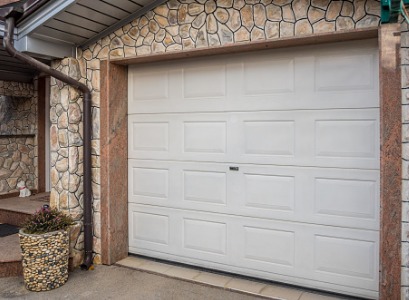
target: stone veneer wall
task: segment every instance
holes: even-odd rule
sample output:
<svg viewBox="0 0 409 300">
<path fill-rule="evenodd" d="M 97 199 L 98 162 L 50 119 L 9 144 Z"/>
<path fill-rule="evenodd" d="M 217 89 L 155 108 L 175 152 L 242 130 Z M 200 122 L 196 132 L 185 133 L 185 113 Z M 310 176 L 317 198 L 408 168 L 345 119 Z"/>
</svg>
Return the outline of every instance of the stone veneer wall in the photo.
<svg viewBox="0 0 409 300">
<path fill-rule="evenodd" d="M 60 210 L 70 215 L 78 222 L 78 226 L 74 226 L 71 231 L 71 246 L 70 257 L 72 257 L 74 265 L 79 265 L 82 259 L 83 239 L 83 235 L 79 236 L 82 224 L 81 220 L 83 216 L 83 147 L 82 98 L 76 89 L 65 84 L 51 77 L 50 98 L 50 120 L 51 124 L 50 133 L 50 179 L 52 187 L 50 199 L 51 206 L 56 207 Z M 81 77 L 78 61 L 72 58 L 67 58 L 61 61 L 53 62 L 52 67 L 72 77 L 78 81 Z M 98 187 L 94 187 L 94 193 L 100 189 Z"/>
<path fill-rule="evenodd" d="M 99 41 L 83 51 L 78 50 L 77 59 L 67 59 L 54 63 L 53 67 L 61 70 L 88 85 L 92 91 L 93 99 L 93 176 L 94 238 L 95 263 L 99 263 L 101 250 L 100 227 L 100 149 L 99 145 L 100 111 L 100 61 L 109 58 L 132 57 L 142 55 L 227 45 L 237 43 L 265 40 L 275 40 L 285 37 L 299 36 L 379 26 L 380 3 L 376 0 L 334 1 L 326 0 L 170 0 Z M 80 117 L 75 115 L 72 121 L 69 116 L 70 107 L 76 111 L 82 110 L 81 99 L 75 91 L 54 81 L 51 90 L 52 115 L 53 125 L 51 130 L 52 150 L 52 203 L 74 215 L 79 220 L 82 215 L 82 148 L 82 133 Z M 81 259 L 79 255 L 83 244 L 83 238 L 81 233 L 75 247 L 76 263 Z M 68 111 L 68 126 L 66 115 Z"/>
<path fill-rule="evenodd" d="M 28 188 L 33 189 L 37 189 L 38 183 L 37 138 L 36 140 L 37 122 L 37 95 L 36 84 L 0 81 L 0 194 L 4 194 L 17 191 L 16 185 L 18 181 L 24 180 Z"/>
</svg>

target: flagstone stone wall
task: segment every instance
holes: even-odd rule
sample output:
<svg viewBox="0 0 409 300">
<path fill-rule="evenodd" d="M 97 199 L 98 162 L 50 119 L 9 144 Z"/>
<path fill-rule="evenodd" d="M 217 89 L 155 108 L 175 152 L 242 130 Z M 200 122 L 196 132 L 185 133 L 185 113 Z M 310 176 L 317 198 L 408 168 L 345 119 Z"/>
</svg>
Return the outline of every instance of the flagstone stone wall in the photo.
<svg viewBox="0 0 409 300">
<path fill-rule="evenodd" d="M 36 84 L 0 81 L 0 194 L 5 194 L 13 192 L 17 192 L 17 182 L 23 180 L 26 184 L 29 189 L 37 189 L 38 183 L 37 137 L 37 95 Z"/>
<path fill-rule="evenodd" d="M 92 92 L 93 135 L 92 140 L 92 171 L 94 222 L 94 241 L 95 263 L 101 262 L 100 169 L 100 119 L 100 88 L 100 61 L 110 58 L 128 57 L 227 45 L 257 41 L 272 40 L 339 31 L 375 27 L 379 25 L 380 3 L 376 0 L 337 1 L 325 0 L 170 0 L 100 40 L 85 50 L 78 49 L 77 59 L 70 58 L 54 62 L 53 67 L 58 69 L 88 85 Z M 82 97 L 73 89 L 53 80 L 51 90 L 51 124 L 52 162 L 51 179 L 53 188 L 51 198 L 53 205 L 72 214 L 77 220 L 81 220 L 83 203 L 82 196 Z M 80 259 L 80 254 L 83 247 L 83 237 L 81 233 L 74 243 L 77 263 Z"/>
<path fill-rule="evenodd" d="M 71 247 L 70 252 L 70 256 L 73 260 L 74 265 L 78 265 L 82 262 L 83 236 L 81 233 L 83 212 L 83 150 L 82 95 L 74 88 L 61 82 L 51 77 L 50 98 L 50 164 L 51 168 L 50 175 L 50 179 L 52 188 L 50 199 L 50 203 L 52 207 L 56 207 L 60 210 L 72 216 L 78 225 L 72 228 L 70 241 Z M 81 78 L 78 61 L 73 58 L 67 58 L 61 61 L 57 61 L 52 64 L 52 67 L 77 80 Z M 99 188 L 94 188 L 95 192 Z"/>
</svg>

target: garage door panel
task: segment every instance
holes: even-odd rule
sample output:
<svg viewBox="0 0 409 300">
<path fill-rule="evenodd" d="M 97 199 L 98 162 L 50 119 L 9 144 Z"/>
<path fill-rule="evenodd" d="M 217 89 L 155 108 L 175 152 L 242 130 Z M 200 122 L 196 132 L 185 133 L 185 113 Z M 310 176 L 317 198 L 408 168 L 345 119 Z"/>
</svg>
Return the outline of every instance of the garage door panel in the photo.
<svg viewBox="0 0 409 300">
<path fill-rule="evenodd" d="M 378 154 L 376 144 L 379 141 L 377 131 L 377 119 L 371 119 L 351 120 L 346 119 L 342 120 L 338 119 L 339 120 L 315 120 L 316 156 L 320 158 L 329 157 L 338 158 L 345 157 L 350 159 L 353 158 L 376 158 Z"/>
<path fill-rule="evenodd" d="M 339 227 L 332 227 L 308 224 L 293 224 L 289 225 L 274 221 L 255 222 L 249 219 L 238 224 L 232 221 L 237 227 L 237 236 L 245 237 L 237 240 L 237 248 L 241 250 L 239 265 L 252 269 L 262 270 L 266 272 L 274 272 L 278 270 L 283 274 L 309 278 L 324 282 L 331 282 L 347 286 L 355 286 L 360 288 L 377 290 L 378 278 L 377 269 L 378 263 L 377 259 L 379 242 L 377 232 L 349 229 L 345 230 Z M 264 239 L 260 237 L 256 235 L 263 235 Z M 270 244 L 270 248 L 264 248 Z"/>
<path fill-rule="evenodd" d="M 349 108 L 379 107 L 378 58 L 376 43 L 370 44 L 364 42 L 352 49 L 345 43 L 321 48 L 315 53 L 310 50 L 314 47 L 305 47 L 306 51 L 298 50 L 276 50 L 261 51 L 249 59 L 247 55 L 220 56 L 210 59 L 199 59 L 174 62 L 166 62 L 145 66 L 131 66 L 129 70 L 130 82 L 128 110 L 130 114 L 143 113 L 248 111 Z"/>
<path fill-rule="evenodd" d="M 263 57 L 250 61 L 246 61 L 241 65 L 242 69 L 241 72 L 235 72 L 235 74 L 242 73 L 243 88 L 242 95 L 273 95 L 279 93 L 287 93 L 294 92 L 295 82 L 295 63 L 293 58 L 274 59 L 270 56 Z"/>
<path fill-rule="evenodd" d="M 377 232 L 350 229 L 346 230 L 338 227 L 333 228 L 325 226 L 306 224 L 295 224 L 287 225 L 279 222 L 265 221 L 256 223 L 252 220 L 248 220 L 245 224 L 240 223 L 237 235 L 246 237 L 237 244 L 238 249 L 242 249 L 240 255 L 241 259 L 239 265 L 247 268 L 260 270 L 271 273 L 275 272 L 292 276 L 308 278 L 324 282 L 356 287 L 369 290 L 377 290 L 378 280 L 377 270 L 378 266 L 377 258 L 379 241 Z M 245 246 L 252 242 L 256 243 L 259 247 Z M 264 239 L 256 237 L 260 233 L 264 233 Z M 273 248 L 263 248 L 270 243 Z"/>
<path fill-rule="evenodd" d="M 133 97 L 129 100 L 134 104 L 129 106 L 131 107 L 135 105 L 140 106 L 149 105 L 149 102 L 159 101 L 164 102 L 169 100 L 169 82 L 170 78 L 168 70 L 150 68 L 149 70 L 144 69 L 144 72 L 138 72 L 130 73 L 132 80 L 132 85 L 130 85 L 130 93 Z M 133 111 L 129 111 L 130 113 Z"/>
<path fill-rule="evenodd" d="M 173 249 L 167 249 L 167 253 L 184 256 L 194 259 L 198 257 L 203 261 L 209 260 L 223 265 L 230 264 L 243 269 L 243 274 L 262 272 L 264 278 L 275 279 L 278 274 L 303 279 L 312 279 L 325 283 L 333 283 L 339 285 L 340 290 L 348 290 L 348 286 L 362 289 L 361 294 L 365 295 L 365 290 L 377 290 L 378 279 L 377 270 L 377 254 L 379 242 L 377 232 L 319 225 L 284 222 L 269 220 L 257 220 L 253 218 L 230 216 L 165 208 L 155 208 L 143 205 L 132 205 L 130 208 L 142 213 L 168 216 L 175 233 Z M 135 252 L 144 248 L 139 240 L 135 240 L 131 246 Z M 152 228 L 143 228 L 148 231 L 141 236 L 151 236 Z M 154 251 L 161 252 L 158 246 Z"/>
<path fill-rule="evenodd" d="M 189 218 L 185 217 L 183 220 L 183 249 L 194 250 L 204 253 L 213 253 L 217 254 L 226 255 L 227 250 L 227 224 L 224 222 L 217 222 L 209 220 L 197 219 Z"/>
<path fill-rule="evenodd" d="M 222 172 L 201 171 L 183 170 L 183 199 L 186 201 L 190 201 L 206 203 L 212 203 L 226 205 L 227 184 L 226 173 Z"/>
<path fill-rule="evenodd" d="M 286 230 L 280 230 L 263 228 L 248 226 L 243 226 L 244 236 L 244 259 L 258 261 L 262 263 L 269 263 L 277 265 L 294 267 L 295 261 L 295 232 Z"/>
<path fill-rule="evenodd" d="M 182 83 L 183 93 L 182 97 L 186 100 L 193 100 L 199 98 L 206 100 L 210 98 L 218 98 L 222 100 L 226 97 L 226 63 L 216 64 L 203 63 L 201 64 L 196 64 L 183 68 L 183 76 Z"/>
<path fill-rule="evenodd" d="M 161 253 L 171 253 L 186 257 L 196 257 L 200 256 L 202 260 L 213 261 L 222 264 L 232 264 L 231 260 L 228 255 L 229 241 L 231 235 L 229 223 L 222 215 L 206 214 L 178 209 L 173 209 L 148 205 L 130 204 L 130 218 L 139 218 L 141 213 L 150 216 L 154 216 L 151 223 L 147 222 L 145 226 L 140 225 L 138 235 L 132 234 L 130 240 L 130 248 L 135 252 L 147 249 Z M 166 217 L 167 223 L 161 222 L 154 223 L 156 216 L 164 218 Z M 140 223 L 135 219 L 131 221 L 133 228 Z M 161 242 L 151 241 L 157 236 L 161 237 Z M 162 241 L 167 238 L 168 244 Z"/>
<path fill-rule="evenodd" d="M 356 90 L 374 90 L 378 79 L 374 74 L 376 74 L 376 63 L 377 65 L 376 53 L 372 52 L 358 53 L 349 52 L 347 53 L 341 53 L 325 54 L 315 58 L 315 89 L 318 91 L 340 91 L 338 92 Z"/>
<path fill-rule="evenodd" d="M 244 153 L 252 155 L 264 155 L 295 156 L 295 121 L 289 120 L 284 120 L 280 121 L 274 120 L 248 120 L 243 121 L 245 146 L 244 147 Z"/>
<path fill-rule="evenodd" d="M 379 140 L 378 113 L 376 109 L 360 109 L 358 110 L 321 110 L 245 113 L 171 114 L 145 115 L 129 115 L 129 157 L 139 159 L 187 160 L 191 161 L 226 162 L 283 165 L 294 165 L 351 168 L 362 168 L 379 169 L 379 148 L 376 144 Z"/>
<path fill-rule="evenodd" d="M 129 142 L 130 148 L 134 151 L 146 151 L 156 153 L 167 153 L 169 149 L 169 122 L 159 122 L 151 121 L 149 122 L 134 122 L 130 124 L 129 130 L 131 133 L 129 137 Z"/>
<path fill-rule="evenodd" d="M 227 98 L 226 83 L 226 70 L 227 66 L 225 62 L 217 64 L 202 63 L 194 66 L 175 64 L 175 63 L 152 66 L 129 66 L 129 81 L 133 82 L 133 86 L 128 89 L 129 94 L 128 109 L 128 114 L 141 113 L 164 112 L 208 111 L 216 111 L 225 110 Z M 206 85 L 202 84 L 204 79 Z M 211 90 L 207 87 L 211 85 Z"/>
<path fill-rule="evenodd" d="M 295 183 L 296 181 L 294 176 L 285 176 L 273 175 L 244 173 L 244 206 L 259 209 L 269 209 L 285 211 L 294 211 L 295 205 Z"/>
<path fill-rule="evenodd" d="M 330 216 L 343 216 L 353 218 L 374 219 L 375 221 L 378 210 L 375 208 L 378 203 L 373 200 L 379 198 L 378 190 L 379 186 L 376 180 L 364 180 L 361 178 L 358 180 L 335 178 L 319 178 L 315 177 L 315 202 L 314 209 L 316 214 Z"/>
<path fill-rule="evenodd" d="M 268 166 L 260 166 L 236 164 L 237 171 L 231 170 L 229 164 L 129 160 L 129 202 L 175 208 L 182 208 L 193 211 L 197 210 L 202 211 L 268 219 L 289 220 L 310 223 L 371 229 L 376 230 L 379 226 L 379 171 L 374 171 L 342 169 Z"/>
<path fill-rule="evenodd" d="M 377 40 L 370 40 L 251 52 L 129 66 L 128 137 L 128 152 L 129 238 L 130 252 L 273 280 L 354 295 L 378 298 L 380 187 L 379 76 Z"/>
<path fill-rule="evenodd" d="M 232 137 L 232 147 L 238 157 L 233 160 L 244 163 L 315 166 L 349 168 L 360 168 L 379 169 L 379 148 L 375 144 L 379 141 L 378 112 L 375 108 L 364 110 L 317 110 L 281 112 L 266 112 L 233 114 L 231 123 L 238 142 L 235 145 Z"/>
<path fill-rule="evenodd" d="M 377 230 L 379 226 L 378 218 L 379 212 L 379 171 L 351 170 L 287 167 L 274 167 L 268 168 L 245 165 L 240 167 L 240 172 L 235 189 L 240 186 L 240 192 L 234 194 L 237 201 L 234 205 L 238 205 L 250 213 L 268 218 L 277 219 L 281 215 L 290 220 L 313 223 L 360 228 L 364 228 Z"/>
<path fill-rule="evenodd" d="M 336 276 L 354 277 L 373 280 L 375 277 L 376 249 L 375 251 L 376 241 L 356 240 L 348 238 L 343 238 L 331 236 L 315 235 L 314 243 L 316 248 L 314 260 L 314 267 L 316 271 L 324 275 L 329 274 Z M 333 258 L 335 254 L 336 259 Z"/>
<path fill-rule="evenodd" d="M 335 228 L 329 232 L 318 228 L 312 233 L 313 239 L 314 254 L 313 263 L 313 271 L 315 278 L 319 278 L 324 281 L 332 281 L 342 285 L 351 285 L 351 282 L 359 282 L 361 288 L 368 290 L 378 291 L 379 275 L 379 234 L 375 231 L 345 230 L 341 228 Z"/>
<path fill-rule="evenodd" d="M 183 153 L 218 153 L 222 154 L 226 153 L 226 146 L 227 126 L 226 122 L 220 121 L 213 121 L 210 120 L 202 122 L 198 121 L 195 122 L 191 121 L 187 121 L 183 122 Z"/>
<path fill-rule="evenodd" d="M 136 184 L 132 186 L 132 195 L 139 196 L 143 196 L 160 198 L 164 199 L 168 198 L 168 183 L 169 185 L 168 170 L 166 169 L 142 168 L 135 168 L 131 169 L 132 173 L 131 177 Z"/>
<path fill-rule="evenodd" d="M 169 235 L 170 219 L 169 215 L 140 210 L 131 206 L 129 214 L 130 229 L 130 246 L 133 247 L 137 246 L 143 248 L 168 251 L 170 249 L 169 244 L 170 240 Z"/>
</svg>

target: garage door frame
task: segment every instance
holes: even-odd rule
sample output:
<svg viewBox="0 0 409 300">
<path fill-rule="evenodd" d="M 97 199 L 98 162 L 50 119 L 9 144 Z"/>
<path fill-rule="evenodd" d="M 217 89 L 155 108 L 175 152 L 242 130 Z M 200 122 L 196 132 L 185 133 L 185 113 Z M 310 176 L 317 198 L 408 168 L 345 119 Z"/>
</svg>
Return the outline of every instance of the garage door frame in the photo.
<svg viewBox="0 0 409 300">
<path fill-rule="evenodd" d="M 128 235 L 127 154 L 127 91 L 128 82 L 127 65 L 176 59 L 242 52 L 273 48 L 372 38 L 379 37 L 380 75 L 381 176 L 380 255 L 380 279 L 379 286 L 381 299 L 396 299 L 400 298 L 401 272 L 401 217 L 402 213 L 401 194 L 401 121 L 400 57 L 399 53 L 400 45 L 400 37 L 393 34 L 400 31 L 398 24 L 385 24 L 378 28 L 340 32 L 336 33 L 281 39 L 276 41 L 258 42 L 186 51 L 104 61 L 101 62 L 101 120 L 105 120 L 101 125 L 101 248 L 102 264 L 112 264 L 128 255 Z"/>
</svg>

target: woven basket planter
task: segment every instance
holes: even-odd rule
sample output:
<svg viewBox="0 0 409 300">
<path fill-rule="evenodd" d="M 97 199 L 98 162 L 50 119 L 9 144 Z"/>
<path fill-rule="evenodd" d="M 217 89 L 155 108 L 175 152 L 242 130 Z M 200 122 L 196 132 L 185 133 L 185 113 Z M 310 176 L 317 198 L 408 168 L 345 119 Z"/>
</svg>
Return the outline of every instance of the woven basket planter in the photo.
<svg viewBox="0 0 409 300">
<path fill-rule="evenodd" d="M 20 230 L 19 234 L 23 260 L 23 272 L 25 285 L 28 290 L 33 291 L 46 291 L 54 289 L 63 285 L 68 279 L 69 240 L 68 232 L 64 230 L 56 231 L 43 234 L 27 234 Z"/>
</svg>

